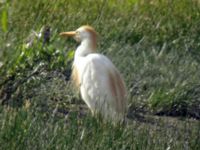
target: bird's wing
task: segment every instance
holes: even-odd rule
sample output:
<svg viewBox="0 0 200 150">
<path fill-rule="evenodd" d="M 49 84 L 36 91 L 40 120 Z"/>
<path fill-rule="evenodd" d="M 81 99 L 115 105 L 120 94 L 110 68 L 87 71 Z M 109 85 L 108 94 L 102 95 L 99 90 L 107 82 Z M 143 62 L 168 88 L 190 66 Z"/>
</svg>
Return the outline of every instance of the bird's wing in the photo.
<svg viewBox="0 0 200 150">
<path fill-rule="evenodd" d="M 125 111 L 126 107 L 126 98 L 125 100 L 126 93 L 125 86 L 123 81 L 117 69 L 116 68 L 108 58 L 102 55 L 98 54 L 91 54 L 87 56 L 86 55 L 85 60 L 84 69 L 83 69 L 81 77 L 81 94 L 83 99 L 91 109 L 91 110 L 96 111 L 96 110 L 101 111 L 105 111 L 109 109 L 117 113 L 122 113 Z M 104 110 L 98 110 L 102 105 L 102 109 L 106 109 Z"/>
</svg>

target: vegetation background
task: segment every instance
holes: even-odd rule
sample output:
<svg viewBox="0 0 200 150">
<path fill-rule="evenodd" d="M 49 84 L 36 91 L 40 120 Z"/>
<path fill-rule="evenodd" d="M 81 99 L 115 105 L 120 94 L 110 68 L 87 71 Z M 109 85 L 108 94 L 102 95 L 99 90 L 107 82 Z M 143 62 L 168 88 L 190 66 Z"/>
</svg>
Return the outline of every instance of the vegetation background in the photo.
<svg viewBox="0 0 200 150">
<path fill-rule="evenodd" d="M 88 0 L 38 0 L 34 1 L 28 0 L 0 0 L 0 103 L 0 149 L 127 149 L 178 149 L 190 149 L 195 150 L 200 149 L 200 43 L 200 0 L 194 0 L 108 0 L 100 0 L 96 1 Z M 119 69 L 123 76 L 127 86 L 129 107 L 127 124 L 114 126 L 110 123 L 102 123 L 100 119 L 93 118 L 77 92 L 74 91 L 69 80 L 71 71 L 71 65 L 76 44 L 73 40 L 68 39 L 64 40 L 58 36 L 61 31 L 73 30 L 84 24 L 92 25 L 99 34 L 99 52 L 108 56 Z"/>
</svg>

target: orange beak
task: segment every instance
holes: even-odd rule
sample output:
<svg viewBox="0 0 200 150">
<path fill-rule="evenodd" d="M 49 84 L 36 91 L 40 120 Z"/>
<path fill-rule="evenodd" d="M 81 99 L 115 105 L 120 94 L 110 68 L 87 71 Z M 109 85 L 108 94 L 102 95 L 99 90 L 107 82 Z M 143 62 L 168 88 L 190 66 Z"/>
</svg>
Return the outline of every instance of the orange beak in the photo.
<svg viewBox="0 0 200 150">
<path fill-rule="evenodd" d="M 74 31 L 71 31 L 67 32 L 62 32 L 58 35 L 65 37 L 65 36 L 70 37 L 72 37 L 76 35 L 76 32 Z"/>
</svg>

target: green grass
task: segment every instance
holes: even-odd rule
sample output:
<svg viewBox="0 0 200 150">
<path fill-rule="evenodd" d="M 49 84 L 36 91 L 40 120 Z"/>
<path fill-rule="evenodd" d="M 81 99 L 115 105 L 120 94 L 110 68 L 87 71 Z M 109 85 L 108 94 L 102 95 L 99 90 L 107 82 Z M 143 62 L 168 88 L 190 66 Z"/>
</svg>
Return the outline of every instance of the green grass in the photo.
<svg viewBox="0 0 200 150">
<path fill-rule="evenodd" d="M 21 0 L 20 2 L 15 0 L 0 3 L 0 65 L 0 85 L 0 102 L 4 105 L 0 106 L 0 141 L 1 149 L 146 149 L 199 149 L 199 122 L 193 119 L 200 119 L 200 56 L 200 27 L 200 4 L 198 0 L 173 0 L 168 1 L 162 0 L 132 0 L 126 1 L 104 0 L 100 1 L 62 0 L 58 1 L 54 0 L 32 1 Z M 59 32 L 73 30 L 84 24 L 92 25 L 99 34 L 99 51 L 109 57 L 119 69 L 125 80 L 128 92 L 129 116 L 130 118 L 127 125 L 119 126 L 114 126 L 108 123 L 103 123 L 99 120 L 91 117 L 89 112 L 78 93 L 74 92 L 69 79 L 73 57 L 73 51 L 76 47 L 76 43 L 69 39 L 64 40 L 59 37 Z M 49 26 L 51 30 L 50 43 L 43 44 L 43 37 L 39 39 L 35 38 L 31 47 L 26 47 L 26 41 L 33 31 L 39 32 L 43 26 Z M 166 116 L 176 116 L 177 118 L 164 117 Z M 153 115 L 161 115 L 159 117 Z"/>
<path fill-rule="evenodd" d="M 199 149 L 199 136 L 200 130 L 198 122 L 184 121 L 186 122 L 181 121 L 165 120 L 160 119 L 154 122 L 148 122 L 144 123 L 136 121 L 133 121 L 128 124 L 123 126 L 121 125 L 113 126 L 109 123 L 103 124 L 96 119 L 88 115 L 80 118 L 78 114 L 73 112 L 67 115 L 59 116 L 56 115 L 55 111 L 48 113 L 42 113 L 35 109 L 28 107 L 22 107 L 18 111 L 8 108 L 1 108 L 1 122 L 0 126 L 1 130 L 0 135 L 0 139 L 1 149 L 168 149 L 166 148 L 175 149 Z"/>
</svg>

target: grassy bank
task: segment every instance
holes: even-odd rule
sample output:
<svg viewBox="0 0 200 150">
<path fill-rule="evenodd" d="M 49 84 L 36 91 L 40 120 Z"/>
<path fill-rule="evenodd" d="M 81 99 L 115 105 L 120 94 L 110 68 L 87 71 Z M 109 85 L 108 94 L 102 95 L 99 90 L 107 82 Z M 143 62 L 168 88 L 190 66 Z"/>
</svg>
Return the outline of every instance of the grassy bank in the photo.
<svg viewBox="0 0 200 150">
<path fill-rule="evenodd" d="M 0 8 L 1 21 L 0 30 L 0 77 L 0 100 L 3 105 L 0 108 L 1 112 L 0 119 L 0 142 L 4 149 L 33 149 L 81 149 L 110 149 L 165 149 L 169 148 L 174 149 L 199 149 L 199 122 L 189 118 L 200 119 L 200 70 L 199 66 L 200 32 L 199 26 L 200 22 L 200 4 L 198 0 L 183 0 L 165 1 L 153 0 L 147 1 L 143 0 L 117 1 L 89 1 L 56 0 L 30 1 L 23 0 L 19 2 L 15 0 L 1 3 Z M 69 39 L 63 40 L 57 35 L 62 31 L 73 30 L 84 24 L 92 25 L 99 34 L 99 51 L 109 57 L 119 69 L 125 80 L 128 92 L 129 116 L 132 120 L 128 125 L 113 127 L 109 124 L 102 124 L 90 116 L 78 94 L 74 92 L 69 81 L 74 50 L 76 46 L 75 42 Z M 42 27 L 51 31 L 50 40 L 43 37 L 37 37 L 34 33 L 40 31 Z M 184 120 L 179 120 L 170 118 L 166 121 L 163 117 L 157 119 L 148 115 L 176 116 Z"/>
</svg>

